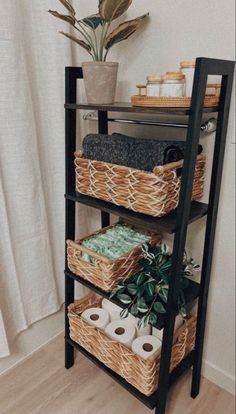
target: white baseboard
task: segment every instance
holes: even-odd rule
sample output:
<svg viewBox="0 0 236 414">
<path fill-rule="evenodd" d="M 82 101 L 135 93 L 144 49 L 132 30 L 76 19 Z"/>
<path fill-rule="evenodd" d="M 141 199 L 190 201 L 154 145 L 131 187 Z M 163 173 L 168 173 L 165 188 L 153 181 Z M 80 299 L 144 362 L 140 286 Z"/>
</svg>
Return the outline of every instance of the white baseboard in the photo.
<svg viewBox="0 0 236 414">
<path fill-rule="evenodd" d="M 210 381 L 234 395 L 235 395 L 235 377 L 227 372 L 221 369 L 212 363 L 208 361 L 204 361 L 203 366 L 202 375 Z"/>
</svg>

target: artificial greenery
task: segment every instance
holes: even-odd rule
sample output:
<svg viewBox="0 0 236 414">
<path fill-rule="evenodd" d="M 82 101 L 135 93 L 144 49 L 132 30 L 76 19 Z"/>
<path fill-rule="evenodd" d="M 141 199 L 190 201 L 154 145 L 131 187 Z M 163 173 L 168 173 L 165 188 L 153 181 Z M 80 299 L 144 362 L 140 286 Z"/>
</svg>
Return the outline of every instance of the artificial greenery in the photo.
<svg viewBox="0 0 236 414">
<path fill-rule="evenodd" d="M 75 30 L 79 33 L 79 37 L 61 31 L 60 33 L 75 42 L 87 51 L 94 61 L 105 61 L 110 50 L 115 44 L 127 39 L 139 28 L 143 21 L 149 14 L 149 12 L 135 19 L 123 22 L 117 27 L 112 27 L 113 21 L 123 15 L 128 9 L 132 3 L 132 0 L 99 0 L 98 13 L 82 19 L 77 19 L 76 12 L 68 0 L 59 0 L 67 10 L 67 14 L 62 14 L 55 11 L 49 10 L 49 13 L 58 18 L 71 24 Z"/>
<path fill-rule="evenodd" d="M 142 267 L 142 271 L 127 280 L 119 282 L 118 286 L 111 292 L 111 297 L 115 297 L 127 306 L 121 313 L 121 318 L 126 318 L 130 312 L 135 317 L 140 317 L 139 326 L 141 327 L 149 324 L 156 325 L 159 316 L 165 314 L 171 275 L 172 257 L 166 245 L 164 244 L 154 247 L 143 245 L 143 258 L 139 261 Z M 185 291 L 189 286 L 189 279 L 195 271 L 199 270 L 199 265 L 195 263 L 193 259 L 188 257 L 185 252 L 182 268 L 178 301 L 179 312 L 184 319 L 186 316 L 186 308 Z"/>
</svg>

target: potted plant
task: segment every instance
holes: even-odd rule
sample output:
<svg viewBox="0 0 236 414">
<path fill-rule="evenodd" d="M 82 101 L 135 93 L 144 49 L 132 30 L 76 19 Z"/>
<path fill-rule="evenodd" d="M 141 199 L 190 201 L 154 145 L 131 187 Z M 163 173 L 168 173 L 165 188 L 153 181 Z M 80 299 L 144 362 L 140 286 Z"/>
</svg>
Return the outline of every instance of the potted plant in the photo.
<svg viewBox="0 0 236 414">
<path fill-rule="evenodd" d="M 113 290 L 110 297 L 115 297 L 127 306 L 121 313 L 121 318 L 126 318 L 130 312 L 134 316 L 139 318 L 139 326 L 142 327 L 148 324 L 155 325 L 158 321 L 158 317 L 166 313 L 166 306 L 170 282 L 172 261 L 172 256 L 169 252 L 165 244 L 154 247 L 143 245 L 144 258 L 139 262 L 142 266 L 142 271 L 127 280 L 119 282 L 118 286 Z M 199 271 L 200 267 L 185 253 L 181 276 L 179 296 L 178 298 L 179 312 L 184 319 L 186 316 L 186 308 L 185 291 L 189 286 L 189 279 L 195 271 Z"/>
<path fill-rule="evenodd" d="M 55 11 L 49 10 L 49 13 L 58 18 L 69 23 L 76 31 L 77 35 L 63 32 L 59 32 L 85 49 L 92 59 L 92 61 L 82 63 L 83 74 L 88 103 L 93 104 L 114 104 L 117 79 L 118 66 L 118 62 L 106 62 L 109 52 L 113 46 L 120 42 L 129 38 L 140 26 L 145 19 L 149 14 L 147 13 L 132 20 L 126 21 L 114 28 L 112 23 L 127 11 L 133 0 L 99 0 L 98 13 L 81 19 L 77 18 L 76 12 L 68 0 L 59 0 L 66 9 L 67 14 L 62 14 Z"/>
</svg>

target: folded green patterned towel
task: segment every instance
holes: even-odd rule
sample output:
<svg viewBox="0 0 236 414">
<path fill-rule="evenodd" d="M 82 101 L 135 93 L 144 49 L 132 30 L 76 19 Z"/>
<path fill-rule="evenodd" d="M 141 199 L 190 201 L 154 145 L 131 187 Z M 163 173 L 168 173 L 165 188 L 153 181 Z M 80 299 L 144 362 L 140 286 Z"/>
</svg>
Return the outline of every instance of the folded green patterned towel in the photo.
<svg viewBox="0 0 236 414">
<path fill-rule="evenodd" d="M 82 242 L 82 246 L 86 247 L 91 250 L 111 260 L 116 259 L 126 254 L 132 250 L 139 245 L 146 243 L 150 240 L 150 236 L 132 229 L 122 224 L 117 224 L 112 228 L 106 231 L 106 233 L 96 235 L 91 237 L 87 239 Z M 83 260 L 91 263 L 95 262 L 94 258 L 84 253 L 82 255 Z"/>
<path fill-rule="evenodd" d="M 186 142 L 180 141 L 173 141 L 137 138 L 115 133 L 112 135 L 90 134 L 85 137 L 83 141 L 83 153 L 85 158 L 89 159 L 102 161 L 113 164 L 122 165 L 140 170 L 149 171 L 153 171 L 154 166 L 162 165 L 183 159 L 186 147 Z M 202 151 L 202 146 L 199 144 L 198 151 L 199 155 Z"/>
</svg>

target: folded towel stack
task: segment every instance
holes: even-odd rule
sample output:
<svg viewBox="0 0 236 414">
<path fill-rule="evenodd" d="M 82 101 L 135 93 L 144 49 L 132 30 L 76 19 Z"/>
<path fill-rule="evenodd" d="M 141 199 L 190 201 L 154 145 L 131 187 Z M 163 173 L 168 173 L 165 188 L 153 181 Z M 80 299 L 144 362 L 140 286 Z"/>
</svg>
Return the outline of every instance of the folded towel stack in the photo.
<svg viewBox="0 0 236 414">
<path fill-rule="evenodd" d="M 126 254 L 134 248 L 141 244 L 148 242 L 151 238 L 143 233 L 142 233 L 132 229 L 122 224 L 118 224 L 112 228 L 101 234 L 98 234 L 87 239 L 82 242 L 82 246 L 84 246 L 93 251 L 111 260 L 116 259 Z M 94 263 L 94 259 L 87 254 L 83 252 L 82 259 L 91 263 Z"/>
<path fill-rule="evenodd" d="M 161 141 L 153 139 L 145 139 L 128 136 L 116 133 L 112 135 L 90 134 L 85 137 L 83 141 L 83 153 L 85 158 L 95 160 L 101 161 L 113 164 L 121 165 L 140 170 L 147 171 L 153 171 L 154 166 L 162 165 L 180 160 L 184 158 L 186 143 L 182 141 Z M 198 146 L 198 153 L 200 154 L 203 150 L 201 145 Z"/>
</svg>

